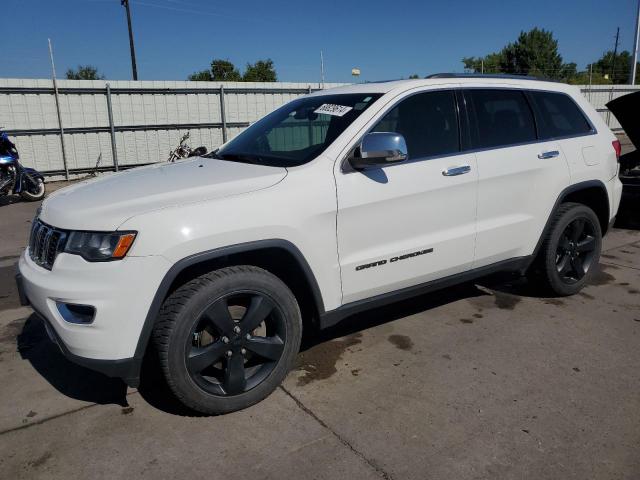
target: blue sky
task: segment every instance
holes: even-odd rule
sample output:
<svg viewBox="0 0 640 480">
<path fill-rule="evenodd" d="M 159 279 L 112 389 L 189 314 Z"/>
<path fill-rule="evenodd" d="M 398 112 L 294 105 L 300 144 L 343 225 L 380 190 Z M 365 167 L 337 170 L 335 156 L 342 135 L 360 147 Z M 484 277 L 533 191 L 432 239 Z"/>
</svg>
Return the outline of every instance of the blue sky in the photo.
<svg viewBox="0 0 640 480">
<path fill-rule="evenodd" d="M 498 49 L 516 38 L 520 31 L 539 26 L 553 31 L 565 61 L 573 61 L 582 67 L 613 46 L 616 27 L 621 27 L 621 48 L 631 50 L 637 0 L 560 0 L 394 1 L 370 0 L 363 2 L 329 0 L 309 2 L 298 0 L 277 1 L 251 0 L 218 2 L 203 0 L 131 0 L 139 80 L 183 80 L 191 72 L 206 68 L 213 57 L 227 58 L 239 66 L 263 58 L 272 57 L 281 81 L 319 81 L 319 51 L 324 50 L 326 82 L 351 82 L 350 69 L 356 66 L 362 70 L 362 80 L 390 79 L 417 74 L 462 70 L 461 57 L 482 55 Z M 95 65 L 110 79 L 130 79 L 131 73 L 125 15 L 119 0 L 3 0 L 0 77 L 49 78 L 47 36 L 53 40 L 57 68 L 60 75 L 69 67 L 89 63 Z"/>
</svg>

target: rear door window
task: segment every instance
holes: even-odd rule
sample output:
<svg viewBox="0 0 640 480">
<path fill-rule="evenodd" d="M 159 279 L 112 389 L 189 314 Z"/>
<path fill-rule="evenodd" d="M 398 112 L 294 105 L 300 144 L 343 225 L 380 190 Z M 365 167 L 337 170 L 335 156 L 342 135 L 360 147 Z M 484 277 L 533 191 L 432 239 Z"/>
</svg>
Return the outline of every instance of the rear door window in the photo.
<svg viewBox="0 0 640 480">
<path fill-rule="evenodd" d="M 460 148 L 458 123 L 456 103 L 454 92 L 449 90 L 420 93 L 413 95 L 403 100 L 389 111 L 371 131 L 378 132 L 390 132 L 399 133 L 403 135 L 407 144 L 409 158 L 412 159 L 451 154 L 459 152 Z"/>
<path fill-rule="evenodd" d="M 536 127 L 531 109 L 523 92 L 519 90 L 503 89 L 470 89 L 465 91 L 465 97 L 471 110 L 470 115 L 472 138 L 474 148 L 492 148 L 522 143 L 533 142 L 537 140 Z"/>
<path fill-rule="evenodd" d="M 571 98 L 567 95 L 559 93 L 536 91 L 528 91 L 529 94 L 539 119 L 538 125 L 541 138 L 545 139 L 569 136 L 582 135 L 589 133 L 593 130 L 581 110 Z"/>
</svg>

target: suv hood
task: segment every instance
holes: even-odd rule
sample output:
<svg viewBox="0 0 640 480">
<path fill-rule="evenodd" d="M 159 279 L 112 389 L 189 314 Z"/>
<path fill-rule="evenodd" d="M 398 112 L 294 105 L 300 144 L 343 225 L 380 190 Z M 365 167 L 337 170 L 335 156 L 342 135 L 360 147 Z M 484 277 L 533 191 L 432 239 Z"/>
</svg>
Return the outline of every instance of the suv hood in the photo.
<svg viewBox="0 0 640 480">
<path fill-rule="evenodd" d="M 619 122 L 636 149 L 640 150 L 640 122 L 638 118 L 638 112 L 640 112 L 640 91 L 622 96 L 610 101 L 606 105 L 608 109 L 612 112 Z"/>
<path fill-rule="evenodd" d="M 55 192 L 43 202 L 40 218 L 46 223 L 62 229 L 85 230 L 115 230 L 126 220 L 134 216 L 154 210 L 190 203 L 210 200 L 265 189 L 281 181 L 287 174 L 287 169 L 196 157 L 174 163 L 163 163 L 134 169 L 79 183 Z"/>
</svg>

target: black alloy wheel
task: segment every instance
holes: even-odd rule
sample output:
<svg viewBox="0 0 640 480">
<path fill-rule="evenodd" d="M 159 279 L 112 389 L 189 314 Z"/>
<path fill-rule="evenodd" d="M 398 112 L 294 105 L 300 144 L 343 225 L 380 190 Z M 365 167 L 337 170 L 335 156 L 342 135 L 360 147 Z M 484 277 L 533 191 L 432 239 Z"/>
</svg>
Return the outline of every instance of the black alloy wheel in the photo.
<svg viewBox="0 0 640 480">
<path fill-rule="evenodd" d="M 283 353 L 286 336 L 286 328 L 282 312 L 268 296 L 262 293 L 246 291 L 232 294 L 216 299 L 202 311 L 192 330 L 185 353 L 185 361 L 190 377 L 199 387 L 213 395 L 222 396 L 236 395 L 248 391 L 260 383 L 272 372 Z"/>
<path fill-rule="evenodd" d="M 598 244 L 596 237 L 595 227 L 589 219 L 581 217 L 575 219 L 568 224 L 560 236 L 556 253 L 556 266 L 559 274 L 563 282 L 570 284 L 580 281 L 587 273 L 592 266 Z"/>
<path fill-rule="evenodd" d="M 602 243 L 602 234 L 599 219 L 593 210 L 586 205 L 572 202 L 568 202 L 560 205 L 554 213 L 544 235 L 538 254 L 529 271 L 530 278 L 534 280 L 549 293 L 560 296 L 566 296 L 578 293 L 587 283 L 598 265 Z"/>
<path fill-rule="evenodd" d="M 249 265 L 240 265 L 221 268 L 192 279 L 177 289 L 164 301 L 153 331 L 154 342 L 165 380 L 176 398 L 192 410 L 207 414 L 222 414 L 246 408 L 268 397 L 284 379 L 293 365 L 300 346 L 302 331 L 302 318 L 296 298 L 288 287 L 280 278 L 261 268 Z"/>
</svg>

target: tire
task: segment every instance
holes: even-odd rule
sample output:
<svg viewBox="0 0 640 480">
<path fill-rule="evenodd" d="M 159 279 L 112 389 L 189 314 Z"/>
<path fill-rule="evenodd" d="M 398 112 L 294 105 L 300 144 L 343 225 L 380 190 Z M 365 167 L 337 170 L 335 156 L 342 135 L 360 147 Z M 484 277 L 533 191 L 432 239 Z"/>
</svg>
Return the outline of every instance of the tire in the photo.
<svg viewBox="0 0 640 480">
<path fill-rule="evenodd" d="M 576 203 L 564 203 L 558 208 L 553 217 L 550 227 L 546 234 L 535 264 L 537 280 L 542 287 L 557 296 L 569 296 L 577 293 L 587 284 L 599 262 L 602 243 L 602 235 L 599 221 L 593 210 L 584 205 Z"/>
<path fill-rule="evenodd" d="M 45 196 L 46 190 L 44 182 L 40 179 L 33 179 L 29 178 L 29 183 L 36 182 L 37 188 L 32 185 L 30 185 L 33 191 L 27 189 L 23 189 L 20 193 L 21 198 L 26 201 L 30 201 L 30 202 L 42 200 Z"/>
<path fill-rule="evenodd" d="M 302 328 L 301 314 L 294 295 L 280 279 L 265 270 L 251 266 L 234 266 L 220 269 L 201 276 L 180 287 L 165 300 L 153 332 L 153 336 L 163 374 L 173 394 L 188 408 L 206 414 L 222 414 L 246 408 L 266 398 L 283 380 L 291 368 L 300 347 Z"/>
</svg>

